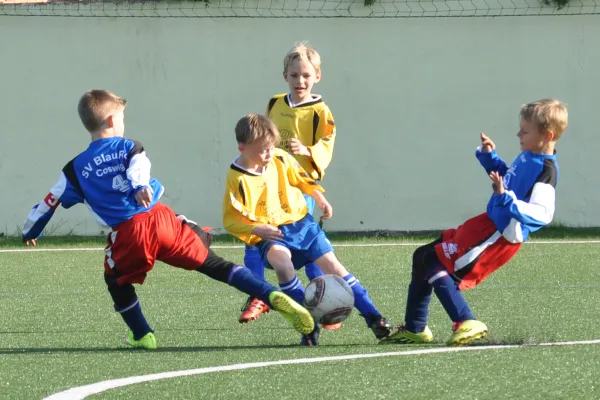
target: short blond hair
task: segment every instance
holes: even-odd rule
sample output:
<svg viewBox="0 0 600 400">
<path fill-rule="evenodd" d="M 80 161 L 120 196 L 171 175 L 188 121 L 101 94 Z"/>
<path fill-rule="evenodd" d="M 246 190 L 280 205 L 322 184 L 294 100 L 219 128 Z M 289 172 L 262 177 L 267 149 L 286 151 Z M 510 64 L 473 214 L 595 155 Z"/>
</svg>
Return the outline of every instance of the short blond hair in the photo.
<svg viewBox="0 0 600 400">
<path fill-rule="evenodd" d="M 520 111 L 520 118 L 528 122 L 534 123 L 540 132 L 545 132 L 550 131 L 554 133 L 554 141 L 558 140 L 567 128 L 568 124 L 568 111 L 566 105 L 556 99 L 550 98 L 539 100 L 523 105 Z"/>
<path fill-rule="evenodd" d="M 95 132 L 101 129 L 109 116 L 125 108 L 127 101 L 111 92 L 106 90 L 95 89 L 88 91 L 81 96 L 78 105 L 78 114 L 85 128 L 90 132 Z"/>
<path fill-rule="evenodd" d="M 235 133 L 238 144 L 250 144 L 256 142 L 272 145 L 278 145 L 280 140 L 280 134 L 278 129 L 274 123 L 264 115 L 252 113 L 241 118 L 237 123 L 235 129 Z"/>
<path fill-rule="evenodd" d="M 315 72 L 320 73 L 321 69 L 321 59 L 319 53 L 312 47 L 308 46 L 308 42 L 305 41 L 300 43 L 295 44 L 293 48 L 289 50 L 285 56 L 283 61 L 284 67 L 283 73 L 286 75 L 288 70 L 291 63 L 297 60 L 305 60 L 309 62 L 314 66 Z"/>
</svg>

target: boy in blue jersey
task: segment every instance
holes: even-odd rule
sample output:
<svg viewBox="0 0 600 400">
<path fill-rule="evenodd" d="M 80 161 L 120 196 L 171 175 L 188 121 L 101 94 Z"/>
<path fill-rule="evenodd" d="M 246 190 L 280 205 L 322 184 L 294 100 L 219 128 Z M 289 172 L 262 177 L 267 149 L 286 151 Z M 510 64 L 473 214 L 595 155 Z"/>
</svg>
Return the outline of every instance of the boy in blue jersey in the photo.
<svg viewBox="0 0 600 400">
<path fill-rule="evenodd" d="M 474 288 L 491 273 L 505 264 L 515 255 L 531 233 L 541 229 L 552 221 L 555 209 L 555 188 L 558 177 L 558 165 L 555 148 L 556 144 L 568 125 L 568 112 L 566 106 L 554 99 L 543 99 L 522 106 L 520 113 L 520 128 L 517 134 L 522 151 L 509 167 L 496 153 L 494 142 L 482 132 L 480 145 L 475 155 L 492 181 L 493 193 L 488 203 L 486 212 L 468 220 L 457 228 L 444 231 L 439 239 L 416 250 L 413 255 L 411 282 L 409 286 L 404 325 L 398 327 L 398 331 L 384 340 L 383 343 L 415 344 L 433 342 L 433 335 L 427 324 L 429 302 L 434 291 L 453 323 L 450 345 L 464 345 L 487 336 L 488 327 L 476 319 L 460 291 Z"/>
<path fill-rule="evenodd" d="M 154 349 L 158 346 L 154 334 L 142 312 L 133 284 L 142 284 L 156 260 L 187 270 L 195 270 L 248 294 L 260 298 L 288 319 L 295 329 L 304 334 L 313 331 L 314 320 L 306 309 L 268 283 L 258 278 L 244 267 L 224 260 L 209 249 L 210 240 L 198 226 L 183 216 L 176 216 L 169 207 L 159 201 L 165 188 L 149 174 L 151 165 L 141 142 L 124 138 L 124 113 L 126 101 L 113 93 L 103 90 L 92 90 L 85 93 L 79 101 L 78 110 L 82 123 L 91 135 L 91 145 L 65 165 L 56 184 L 41 203 L 34 206 L 24 224 L 22 237 L 26 245 L 36 245 L 36 241 L 59 205 L 67 209 L 79 203 L 86 204 L 98 222 L 111 228 L 105 250 L 104 277 L 116 311 L 120 314 L 130 330 L 124 345 L 137 348 Z"/>
</svg>

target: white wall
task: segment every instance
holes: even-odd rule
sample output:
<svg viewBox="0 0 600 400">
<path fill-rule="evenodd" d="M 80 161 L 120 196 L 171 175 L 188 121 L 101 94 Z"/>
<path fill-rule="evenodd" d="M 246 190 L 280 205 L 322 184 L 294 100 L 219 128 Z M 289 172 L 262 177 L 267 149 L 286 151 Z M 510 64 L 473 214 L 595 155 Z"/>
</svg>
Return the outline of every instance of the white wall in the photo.
<svg viewBox="0 0 600 400">
<path fill-rule="evenodd" d="M 517 130 L 519 108 L 523 102 L 554 95 L 570 106 L 570 127 L 558 146 L 560 165 L 556 220 L 571 225 L 600 225 L 600 189 L 596 176 L 598 152 L 600 45 L 600 16 L 570 16 L 552 17 L 361 19 L 272 19 L 0 17 L 0 232 L 15 233 L 31 207 L 45 196 L 64 164 L 88 145 L 89 137 L 78 121 L 76 106 L 79 96 L 88 88 L 108 88 L 129 99 L 126 134 L 143 142 L 153 163 L 153 173 L 166 187 L 165 203 L 203 223 L 221 228 L 221 205 L 227 168 L 237 153 L 232 127 L 244 113 L 263 110 L 270 95 L 287 90 L 281 76 L 283 55 L 295 41 L 306 39 L 318 48 L 323 58 L 323 80 L 316 88 L 332 109 L 339 128 L 333 163 L 323 184 L 334 207 L 334 218 L 326 224 L 327 230 L 417 230 L 450 227 L 485 209 L 491 183 L 473 155 L 482 129 L 497 142 L 500 152 L 509 162 L 518 153 Z M 59 209 L 49 227 L 53 233 L 97 234 L 101 231 L 82 205 L 69 210 Z"/>
</svg>

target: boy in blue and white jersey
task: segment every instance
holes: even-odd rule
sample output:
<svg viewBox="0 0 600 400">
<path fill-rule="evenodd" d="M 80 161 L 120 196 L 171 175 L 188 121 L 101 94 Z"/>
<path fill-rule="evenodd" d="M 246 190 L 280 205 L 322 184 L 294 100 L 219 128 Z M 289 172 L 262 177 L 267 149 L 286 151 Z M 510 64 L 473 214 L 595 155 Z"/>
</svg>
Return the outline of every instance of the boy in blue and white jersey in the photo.
<svg viewBox="0 0 600 400">
<path fill-rule="evenodd" d="M 450 345 L 464 345 L 487 336 L 488 329 L 485 324 L 477 320 L 460 291 L 475 287 L 494 271 L 507 263 L 518 251 L 530 234 L 546 226 L 552 221 L 555 210 L 555 189 L 558 178 L 558 165 L 555 148 L 556 144 L 568 125 L 568 110 L 562 103 L 554 99 L 543 99 L 522 106 L 520 113 L 520 128 L 517 134 L 522 151 L 509 166 L 496 153 L 494 142 L 482 132 L 480 145 L 475 155 L 492 181 L 493 193 L 487 205 L 487 211 L 468 220 L 456 229 L 446 229 L 438 240 L 418 248 L 413 254 L 412 271 L 412 280 L 409 286 L 404 325 L 400 326 L 397 332 L 385 339 L 384 343 L 428 343 L 433 341 L 433 335 L 427 325 L 429 302 L 434 291 L 453 323 Z"/>
</svg>

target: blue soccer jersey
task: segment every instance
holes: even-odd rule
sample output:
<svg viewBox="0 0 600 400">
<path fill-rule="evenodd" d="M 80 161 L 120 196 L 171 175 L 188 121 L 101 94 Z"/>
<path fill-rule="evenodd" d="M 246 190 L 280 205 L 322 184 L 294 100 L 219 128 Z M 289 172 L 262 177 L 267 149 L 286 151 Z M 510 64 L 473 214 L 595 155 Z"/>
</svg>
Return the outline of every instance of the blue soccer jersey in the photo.
<svg viewBox="0 0 600 400">
<path fill-rule="evenodd" d="M 492 194 L 487 206 L 487 214 L 505 238 L 512 243 L 526 242 L 530 233 L 541 229 L 552 221 L 555 210 L 555 189 L 558 178 L 558 166 L 556 155 L 549 155 L 535 154 L 529 151 L 520 153 L 509 167 L 497 154 L 495 150 L 490 153 L 482 152 L 479 147 L 476 152 L 476 156 L 488 174 L 495 170 L 502 175 L 505 192 L 500 195 Z"/>
<path fill-rule="evenodd" d="M 140 142 L 120 137 L 114 137 L 92 141 L 87 149 L 66 164 L 62 170 L 57 181 L 43 201 L 33 207 L 24 223 L 22 235 L 24 240 L 38 238 L 60 204 L 67 209 L 79 203 L 86 204 L 99 224 L 112 228 L 128 220 L 138 213 L 148 211 L 158 202 L 164 192 L 164 188 L 159 181 L 150 176 L 151 164 Z M 151 188 L 153 192 L 152 204 L 146 209 L 135 201 L 135 193 L 142 188 Z"/>
</svg>

